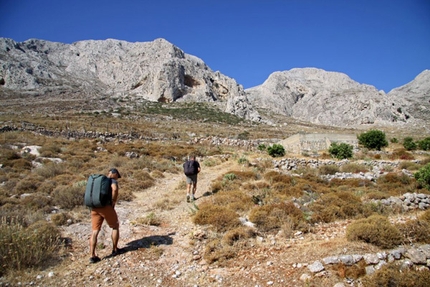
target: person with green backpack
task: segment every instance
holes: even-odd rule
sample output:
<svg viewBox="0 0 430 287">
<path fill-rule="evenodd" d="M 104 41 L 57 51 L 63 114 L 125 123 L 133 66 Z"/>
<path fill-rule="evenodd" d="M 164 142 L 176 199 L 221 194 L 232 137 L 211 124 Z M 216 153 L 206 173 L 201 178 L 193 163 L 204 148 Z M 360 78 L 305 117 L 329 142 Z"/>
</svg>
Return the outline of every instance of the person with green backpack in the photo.
<svg viewBox="0 0 430 287">
<path fill-rule="evenodd" d="M 112 254 L 109 256 L 114 256 L 121 253 L 121 249 L 118 248 L 119 236 L 119 223 L 117 214 L 114 208 L 118 198 L 118 190 L 119 192 L 118 179 L 122 177 L 119 172 L 116 168 L 110 169 L 106 179 L 110 188 L 110 194 L 108 202 L 103 205 L 105 206 L 91 207 L 91 211 L 92 233 L 90 239 L 90 263 L 96 263 L 101 260 L 96 254 L 96 248 L 98 235 L 101 229 L 102 224 L 105 219 L 107 223 L 112 230 L 111 238 L 112 240 Z M 103 184 L 99 184 L 99 186 L 103 186 Z"/>
</svg>

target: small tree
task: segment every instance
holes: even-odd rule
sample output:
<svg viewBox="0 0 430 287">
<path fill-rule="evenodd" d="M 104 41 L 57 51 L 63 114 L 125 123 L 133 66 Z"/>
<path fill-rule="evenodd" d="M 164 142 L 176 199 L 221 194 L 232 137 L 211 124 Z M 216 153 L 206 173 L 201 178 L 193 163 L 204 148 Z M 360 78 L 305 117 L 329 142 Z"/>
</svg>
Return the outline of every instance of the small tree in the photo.
<svg viewBox="0 0 430 287">
<path fill-rule="evenodd" d="M 388 143 L 386 139 L 385 133 L 379 130 L 371 130 L 369 131 L 361 134 L 357 136 L 359 143 L 360 144 L 369 149 L 372 149 L 381 150 L 382 147 L 384 147 L 388 146 Z"/>
<path fill-rule="evenodd" d="M 428 137 L 418 142 L 418 145 L 420 149 L 425 151 L 430 150 L 430 137 Z"/>
<path fill-rule="evenodd" d="M 342 159 L 351 158 L 353 155 L 353 146 L 345 143 L 341 143 L 339 144 L 335 142 L 333 142 L 330 147 L 329 149 L 329 153 L 333 156 L 338 159 Z"/>
<path fill-rule="evenodd" d="M 405 149 L 409 151 L 414 150 L 416 149 L 417 145 L 414 141 L 412 137 L 406 137 L 405 139 L 404 137 L 403 145 Z"/>
<path fill-rule="evenodd" d="M 284 147 L 280 144 L 273 144 L 273 145 L 267 148 L 268 154 L 273 157 L 280 157 L 285 155 L 285 151 Z"/>
<path fill-rule="evenodd" d="M 418 172 L 414 174 L 414 176 L 418 183 L 422 186 L 430 190 L 430 163 L 426 165 L 418 170 Z"/>
</svg>

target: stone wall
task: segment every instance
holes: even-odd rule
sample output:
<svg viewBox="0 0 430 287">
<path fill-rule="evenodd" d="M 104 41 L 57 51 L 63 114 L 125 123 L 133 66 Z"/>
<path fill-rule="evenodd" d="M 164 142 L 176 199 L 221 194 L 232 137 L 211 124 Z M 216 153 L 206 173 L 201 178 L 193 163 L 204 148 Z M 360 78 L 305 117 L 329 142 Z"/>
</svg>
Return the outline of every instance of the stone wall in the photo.
<svg viewBox="0 0 430 287">
<path fill-rule="evenodd" d="M 279 144 L 283 145 L 287 153 L 300 154 L 305 152 L 309 153 L 327 150 L 333 142 L 342 143 L 346 143 L 351 145 L 355 148 L 359 147 L 358 146 L 358 140 L 356 135 L 350 134 L 297 134 L 290 137 L 279 142 Z"/>
</svg>

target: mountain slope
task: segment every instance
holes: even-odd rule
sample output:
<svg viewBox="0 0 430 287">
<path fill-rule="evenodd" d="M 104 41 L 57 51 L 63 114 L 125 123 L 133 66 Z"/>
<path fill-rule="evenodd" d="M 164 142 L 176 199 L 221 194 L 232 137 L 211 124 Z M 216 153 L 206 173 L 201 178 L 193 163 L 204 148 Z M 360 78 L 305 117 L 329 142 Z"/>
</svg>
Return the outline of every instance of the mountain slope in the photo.
<svg viewBox="0 0 430 287">
<path fill-rule="evenodd" d="M 4 93 L 11 92 L 29 95 L 49 95 L 55 97 L 67 97 L 72 94 L 85 98 L 99 96 L 118 99 L 134 103 L 144 100 L 164 102 L 181 101 L 217 102 L 224 111 L 255 121 L 261 120 L 258 113 L 253 110 L 246 98 L 243 88 L 232 79 L 218 72 L 212 71 L 201 59 L 185 53 L 177 47 L 163 39 L 157 39 L 151 42 L 133 43 L 111 39 L 100 41 L 82 41 L 71 44 L 56 43 L 34 39 L 19 43 L 10 39 L 0 38 L 0 87 Z"/>
<path fill-rule="evenodd" d="M 366 124 L 381 124 L 386 125 L 409 122 L 413 121 L 411 115 L 400 112 L 402 108 L 400 101 L 387 95 L 383 91 L 379 91 L 373 86 L 357 83 L 344 74 L 335 72 L 328 72 L 320 69 L 310 68 L 303 68 L 273 73 L 262 85 L 246 90 L 248 97 L 254 105 L 271 110 L 277 113 L 313 123 L 334 126 L 350 126 Z"/>
</svg>

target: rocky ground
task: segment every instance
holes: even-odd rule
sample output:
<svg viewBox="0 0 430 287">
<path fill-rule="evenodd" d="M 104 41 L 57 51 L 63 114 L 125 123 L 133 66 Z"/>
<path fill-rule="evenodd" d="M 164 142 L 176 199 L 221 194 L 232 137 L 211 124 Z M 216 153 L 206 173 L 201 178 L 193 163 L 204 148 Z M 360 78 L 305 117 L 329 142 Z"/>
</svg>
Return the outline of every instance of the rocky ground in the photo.
<svg viewBox="0 0 430 287">
<path fill-rule="evenodd" d="M 64 227 L 63 234 L 69 241 L 70 245 L 63 263 L 42 271 L 32 272 L 0 286 L 361 286 L 356 282 L 341 277 L 342 270 L 328 269 L 315 275 L 308 268 L 310 264 L 327 256 L 346 254 L 362 254 L 380 251 L 375 247 L 361 243 L 347 242 L 344 235 L 348 221 L 337 222 L 316 226 L 312 233 L 304 234 L 296 233 L 292 239 L 281 235 L 273 235 L 260 234 L 252 242 L 253 248 L 245 248 L 224 266 L 220 267 L 216 264 L 208 264 L 203 258 L 205 246 L 205 238 L 210 238 L 211 232 L 202 227 L 194 225 L 191 220 L 192 213 L 196 210 L 194 205 L 185 201 L 184 178 L 183 174 L 166 174 L 164 178 L 158 180 L 156 185 L 141 193 L 136 193 L 136 199 L 131 202 L 120 201 L 116 208 L 121 222 L 120 231 L 121 236 L 119 245 L 124 248 L 124 253 L 115 257 L 109 257 L 111 249 L 110 230 L 105 224 L 99 237 L 98 254 L 103 260 L 98 263 L 90 265 L 88 239 L 91 231 L 89 216 L 81 222 Z M 232 162 L 227 161 L 217 166 L 204 168 L 199 176 L 199 180 L 196 203 L 211 200 L 211 196 L 208 192 L 211 181 L 230 170 L 236 168 Z M 160 224 L 156 226 L 141 224 L 138 220 L 152 214 L 160 219 Z"/>
</svg>

